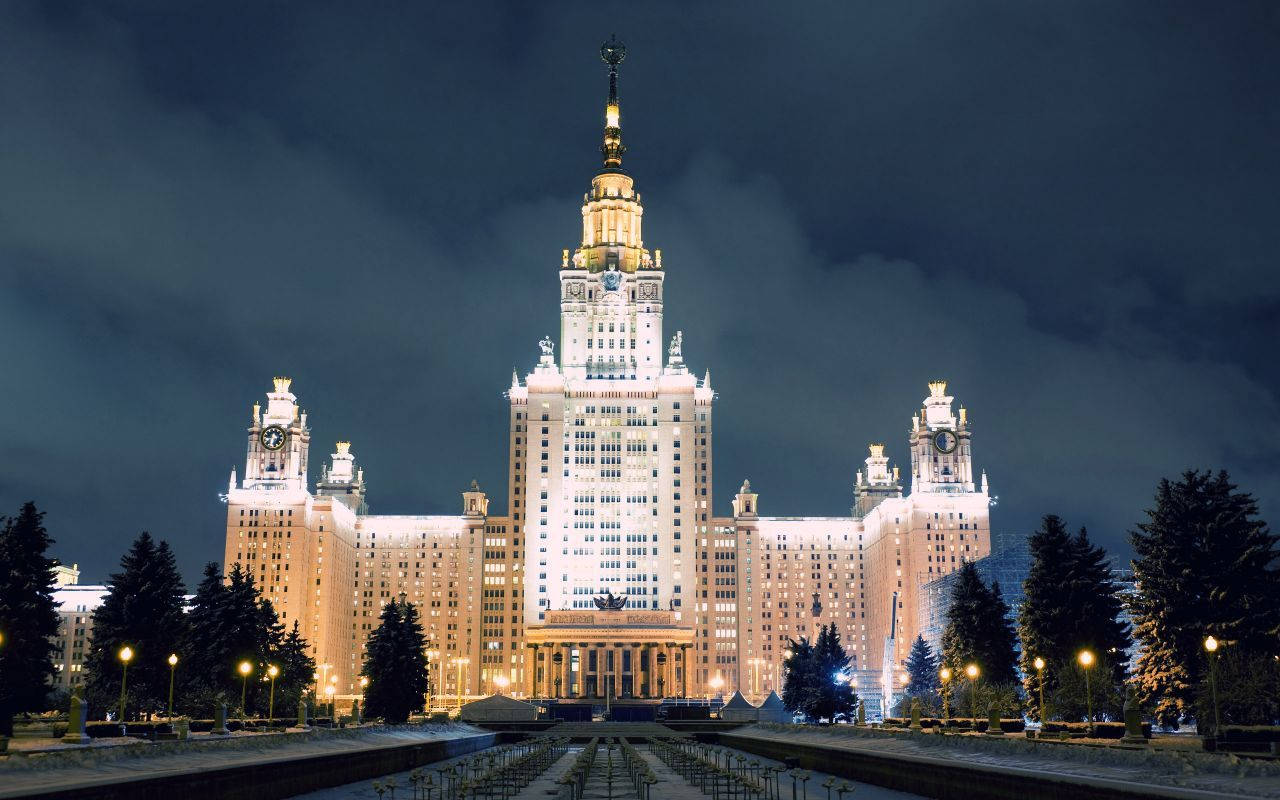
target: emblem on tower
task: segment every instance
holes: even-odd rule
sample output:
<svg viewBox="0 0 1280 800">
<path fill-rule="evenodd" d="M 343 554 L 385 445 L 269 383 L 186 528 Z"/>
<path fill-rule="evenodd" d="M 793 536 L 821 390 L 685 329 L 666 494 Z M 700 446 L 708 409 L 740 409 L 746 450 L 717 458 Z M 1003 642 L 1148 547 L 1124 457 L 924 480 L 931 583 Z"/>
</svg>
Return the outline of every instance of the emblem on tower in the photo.
<svg viewBox="0 0 1280 800">
<path fill-rule="evenodd" d="M 625 596 L 614 596 L 610 590 L 604 597 L 594 597 L 593 601 L 598 610 L 618 611 L 622 610 L 626 605 L 629 599 Z"/>
</svg>

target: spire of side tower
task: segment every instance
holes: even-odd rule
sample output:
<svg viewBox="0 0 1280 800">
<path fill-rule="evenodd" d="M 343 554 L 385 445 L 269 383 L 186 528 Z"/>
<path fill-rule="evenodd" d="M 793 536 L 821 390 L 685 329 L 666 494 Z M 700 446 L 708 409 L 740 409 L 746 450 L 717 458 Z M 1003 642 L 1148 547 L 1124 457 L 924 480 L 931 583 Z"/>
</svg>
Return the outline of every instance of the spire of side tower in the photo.
<svg viewBox="0 0 1280 800">
<path fill-rule="evenodd" d="M 609 93 L 607 103 L 603 144 L 601 150 L 605 169 L 610 170 L 620 169 L 625 148 L 621 141 L 620 118 L 620 109 L 617 93 L 617 67 L 624 60 L 626 53 L 625 45 L 612 34 L 610 39 L 601 46 L 601 58 L 609 67 Z"/>
</svg>

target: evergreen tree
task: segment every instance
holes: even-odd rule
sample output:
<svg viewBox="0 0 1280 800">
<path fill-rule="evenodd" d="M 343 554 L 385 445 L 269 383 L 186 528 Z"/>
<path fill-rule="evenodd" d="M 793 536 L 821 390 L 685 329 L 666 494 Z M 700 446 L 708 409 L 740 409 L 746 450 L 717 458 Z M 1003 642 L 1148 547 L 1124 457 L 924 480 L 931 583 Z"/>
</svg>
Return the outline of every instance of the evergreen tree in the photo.
<svg viewBox="0 0 1280 800">
<path fill-rule="evenodd" d="M 857 699 L 849 679 L 850 660 L 841 643 L 841 638 L 835 624 L 821 627 L 816 641 L 811 643 L 806 637 L 789 641 L 789 654 L 784 663 L 783 704 L 793 713 L 802 713 L 811 721 L 826 719 L 834 720 L 852 715 L 856 709 Z"/>
<path fill-rule="evenodd" d="M 190 632 L 187 642 L 187 665 L 184 670 L 191 714 L 209 713 L 218 702 L 227 702 L 238 708 L 243 687 L 246 713 L 266 713 L 269 704 L 268 685 L 263 680 L 267 666 L 283 644 L 283 629 L 270 602 L 261 598 L 252 576 L 235 563 L 224 581 L 215 562 L 206 566 L 189 615 Z M 247 660 L 253 668 L 246 683 L 237 666 Z M 309 681 L 311 672 L 307 672 L 303 682 Z"/>
<path fill-rule="evenodd" d="M 1157 489 L 1154 507 L 1146 511 L 1148 519 L 1131 532 L 1131 542 L 1137 557 L 1133 563 L 1138 592 L 1132 604 L 1137 634 L 1145 648 L 1138 661 L 1135 675 L 1141 701 L 1154 707 L 1158 720 L 1168 725 L 1197 714 L 1196 694 L 1206 675 L 1207 661 L 1202 642 L 1210 634 L 1243 658 L 1280 656 L 1280 551 L 1276 550 L 1278 539 L 1258 517 L 1257 505 L 1251 494 L 1239 492 L 1226 473 L 1187 471 L 1177 483 L 1162 480 Z M 1198 715 L 1200 719 L 1212 719 L 1206 708 Z"/>
<path fill-rule="evenodd" d="M 103 715 L 118 708 L 122 666 L 117 655 L 126 644 L 134 653 L 128 667 L 126 715 L 155 712 L 167 707 L 169 679 L 168 655 L 177 650 L 185 638 L 186 622 L 183 611 L 185 588 L 168 544 L 162 541 L 157 544 L 148 532 L 142 532 L 121 560 L 121 571 L 111 576 L 110 590 L 93 616 L 93 632 L 85 661 L 86 695 L 92 714 Z"/>
<path fill-rule="evenodd" d="M 52 541 L 43 525 L 43 515 L 31 501 L 22 506 L 17 517 L 5 519 L 0 530 L 0 640 L 0 736 L 13 736 L 13 713 L 44 710 L 54 670 L 52 656 L 55 650 L 53 639 L 58 634 L 59 620 L 52 597 L 54 561 L 45 555 Z"/>
<path fill-rule="evenodd" d="M 812 690 L 816 683 L 814 677 L 816 669 L 813 646 L 806 637 L 801 636 L 799 640 L 788 639 L 788 654 L 783 663 L 784 672 L 782 698 L 785 707 L 792 713 L 808 713 L 807 709 L 813 705 Z"/>
<path fill-rule="evenodd" d="M 811 717 L 817 719 L 828 719 L 834 722 L 843 717 L 848 717 L 854 713 L 857 703 L 849 672 L 850 660 L 841 643 L 841 637 L 836 625 L 832 623 L 821 628 L 814 649 L 814 668 L 811 675 L 815 682 L 812 694 L 814 700 L 808 712 Z"/>
<path fill-rule="evenodd" d="M 271 656 L 271 662 L 280 669 L 280 675 L 276 682 L 276 700 L 277 716 L 288 713 L 308 694 L 316 667 L 315 662 L 309 652 L 310 647 L 306 639 L 301 636 L 298 622 L 295 621 L 290 631 L 281 640 L 276 650 Z"/>
<path fill-rule="evenodd" d="M 919 699 L 926 714 L 940 704 L 940 678 L 939 673 L 940 665 L 938 657 L 923 637 L 918 635 L 904 663 L 908 676 L 908 684 L 905 690 L 906 697 Z"/>
<path fill-rule="evenodd" d="M 413 712 L 424 710 L 428 664 L 425 654 L 426 644 L 416 608 L 406 602 L 393 602 L 384 606 L 379 626 L 369 638 L 366 648 L 366 657 L 361 674 L 370 680 L 365 692 L 367 714 L 371 717 L 381 717 L 389 724 L 403 724 Z"/>
<path fill-rule="evenodd" d="M 953 594 L 943 638 L 943 661 L 957 676 L 963 675 L 965 666 L 974 662 L 981 670 L 981 679 L 992 684 L 1016 684 L 1016 637 L 1012 626 L 1008 619 L 1009 608 L 1003 599 L 996 581 L 988 588 L 982 581 L 973 562 L 966 562 L 961 569 Z"/>
<path fill-rule="evenodd" d="M 1100 659 L 1091 676 L 1100 696 L 1122 695 L 1119 689 L 1125 679 L 1126 652 L 1131 642 L 1126 624 L 1118 618 L 1123 605 L 1118 586 L 1113 580 L 1104 549 L 1092 545 L 1084 528 L 1073 538 L 1059 517 L 1049 514 L 1028 540 L 1033 564 L 1024 585 L 1024 599 L 1019 616 L 1019 632 L 1022 645 L 1021 665 L 1032 714 L 1038 714 L 1039 677 L 1044 678 L 1046 698 L 1054 698 L 1053 706 L 1068 718 L 1076 717 L 1067 711 L 1065 703 L 1085 709 L 1083 694 L 1072 689 L 1060 698 L 1056 697 L 1064 679 L 1076 683 L 1072 672 L 1078 669 L 1077 655 L 1086 648 Z M 1037 656 L 1047 663 L 1042 673 L 1038 673 L 1033 664 Z M 1068 699 L 1079 693 L 1078 703 Z"/>
</svg>

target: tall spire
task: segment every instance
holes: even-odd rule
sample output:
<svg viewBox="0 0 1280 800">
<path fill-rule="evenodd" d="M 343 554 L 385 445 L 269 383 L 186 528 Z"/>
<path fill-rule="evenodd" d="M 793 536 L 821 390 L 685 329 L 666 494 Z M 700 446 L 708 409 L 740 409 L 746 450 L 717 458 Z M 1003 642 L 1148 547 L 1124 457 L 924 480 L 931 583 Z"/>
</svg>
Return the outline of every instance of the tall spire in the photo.
<svg viewBox="0 0 1280 800">
<path fill-rule="evenodd" d="M 609 67 L 609 93 L 606 109 L 606 117 L 603 144 L 601 150 L 605 169 L 610 170 L 620 169 L 625 148 L 621 141 L 620 118 L 620 109 L 617 93 L 617 67 L 624 60 L 626 53 L 625 45 L 616 39 L 616 35 L 611 35 L 610 39 L 601 46 L 601 58 Z"/>
</svg>

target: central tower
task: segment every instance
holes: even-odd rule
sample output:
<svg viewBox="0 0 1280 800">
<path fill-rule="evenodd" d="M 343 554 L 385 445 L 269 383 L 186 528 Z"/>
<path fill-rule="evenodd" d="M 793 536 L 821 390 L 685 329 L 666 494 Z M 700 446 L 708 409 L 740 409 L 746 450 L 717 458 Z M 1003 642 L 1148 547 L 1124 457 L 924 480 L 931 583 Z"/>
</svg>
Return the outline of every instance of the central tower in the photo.
<svg viewBox="0 0 1280 800">
<path fill-rule="evenodd" d="M 549 611 L 593 608 L 593 598 L 610 592 L 626 598 L 628 609 L 671 610 L 692 622 L 695 596 L 694 546 L 707 527 L 711 494 L 711 391 L 708 377 L 700 381 L 683 363 L 683 334 L 677 333 L 666 348 L 662 322 L 663 272 L 660 250 L 651 255 L 642 237 L 643 209 L 632 178 L 624 172 L 618 70 L 627 50 L 614 38 L 600 48 L 610 76 L 602 148 L 603 164 L 583 199 L 581 241 L 577 249 L 562 251 L 559 273 L 561 320 L 558 354 L 551 338 L 542 339 L 539 364 L 522 379 L 514 374 L 511 389 L 511 524 L 523 528 L 525 623 L 538 624 Z"/>
<path fill-rule="evenodd" d="M 560 274 L 561 294 L 561 365 L 567 380 L 638 380 L 651 385 L 661 372 L 663 275 L 660 250 L 655 259 L 644 246 L 642 232 L 643 208 L 632 178 L 623 172 L 619 100 L 617 95 L 618 67 L 626 55 L 622 43 L 612 39 L 601 48 L 602 58 L 609 67 L 609 95 L 606 103 L 604 136 L 602 146 L 603 168 L 592 180 L 590 191 L 583 196 L 581 243 L 573 252 L 563 251 Z"/>
</svg>

